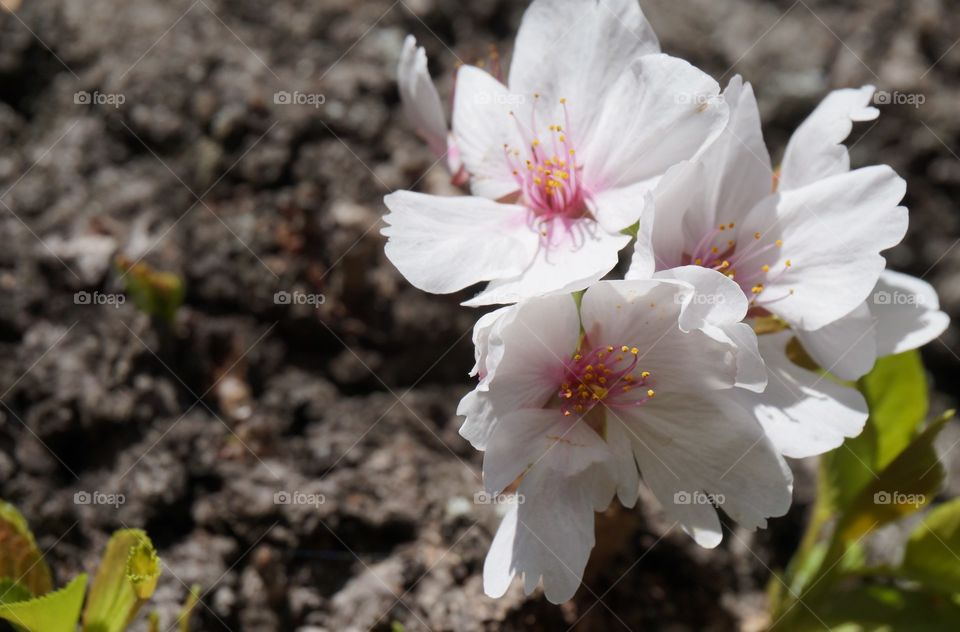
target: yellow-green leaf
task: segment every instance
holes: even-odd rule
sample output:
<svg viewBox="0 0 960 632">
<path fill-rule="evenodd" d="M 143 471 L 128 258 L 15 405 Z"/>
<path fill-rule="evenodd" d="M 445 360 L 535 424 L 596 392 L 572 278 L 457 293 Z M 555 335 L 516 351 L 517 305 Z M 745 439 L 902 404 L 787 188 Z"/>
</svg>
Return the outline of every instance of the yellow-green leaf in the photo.
<svg viewBox="0 0 960 632">
<path fill-rule="evenodd" d="M 20 628 L 29 632 L 75 632 L 79 618 L 88 576 L 81 574 L 62 589 L 25 601 L 0 605 L 0 617 Z"/>
<path fill-rule="evenodd" d="M 154 592 L 160 573 L 160 561 L 148 536 L 143 530 L 127 529 L 115 532 L 109 542 L 92 585 L 83 617 L 83 629 L 88 632 L 121 632 L 134 618 L 142 605 Z"/>
<path fill-rule="evenodd" d="M 842 511 L 874 478 L 874 474 L 880 472 L 896 458 L 919 432 L 928 412 L 928 396 L 925 373 L 918 351 L 912 351 L 878 359 L 873 370 L 859 382 L 858 386 L 867 401 L 870 415 L 862 434 L 845 442 L 843 446 L 823 457 L 822 481 L 834 511 Z"/>
<path fill-rule="evenodd" d="M 960 593 L 960 499 L 954 499 L 935 508 L 927 514 L 922 522 L 912 533 L 907 544 L 903 561 L 899 571 L 902 575 L 920 582 L 926 587 L 946 593 Z"/>
<path fill-rule="evenodd" d="M 932 423 L 917 437 L 852 500 L 840 519 L 837 528 L 841 540 L 848 543 L 859 539 L 870 530 L 916 511 L 931 501 L 943 482 L 944 471 L 933 444 L 940 432 L 953 415 L 952 410 Z"/>
</svg>

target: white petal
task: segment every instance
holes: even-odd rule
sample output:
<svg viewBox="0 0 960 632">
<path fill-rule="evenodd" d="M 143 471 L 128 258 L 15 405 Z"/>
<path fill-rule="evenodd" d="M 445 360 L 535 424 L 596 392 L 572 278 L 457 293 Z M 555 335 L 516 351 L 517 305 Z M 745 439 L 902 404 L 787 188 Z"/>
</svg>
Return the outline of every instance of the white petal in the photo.
<svg viewBox="0 0 960 632">
<path fill-rule="evenodd" d="M 753 272 L 764 264 L 770 265 L 770 272 L 764 275 L 766 288 L 756 300 L 756 304 L 766 308 L 797 328 L 818 329 L 850 312 L 867 298 L 885 265 L 880 252 L 899 243 L 907 229 L 907 210 L 897 205 L 905 193 L 905 182 L 886 166 L 875 166 L 837 175 L 794 190 L 786 191 L 769 197 L 755 207 L 739 229 L 741 234 L 761 233 L 762 239 L 752 244 L 753 248 L 771 247 L 768 251 L 752 259 L 750 270 L 745 270 L 742 258 L 736 265 L 740 274 Z M 771 246 L 777 238 L 782 239 L 782 248 Z M 787 261 L 793 266 L 785 270 Z"/>
<path fill-rule="evenodd" d="M 877 322 L 877 352 L 879 356 L 894 354 L 917 348 L 937 338 L 949 325 L 949 316 L 940 310 L 937 293 L 931 285 L 920 279 L 886 269 L 882 274 L 875 290 L 869 298 L 870 309 Z"/>
<path fill-rule="evenodd" d="M 526 11 L 517 35 L 509 76 L 510 87 L 517 92 L 541 92 L 550 103 L 562 97 L 573 98 L 582 96 L 602 101 L 604 95 L 634 57 L 659 52 L 659 45 L 656 37 L 641 11 L 638 0 L 605 0 L 594 2 L 571 0 L 535 0 Z"/>
<path fill-rule="evenodd" d="M 488 383 L 489 393 L 499 417 L 520 409 L 542 407 L 550 397 L 556 394 L 564 378 L 564 362 L 574 354 L 579 339 L 580 323 L 575 303 L 571 295 L 556 295 L 522 302 L 513 320 L 499 330 L 499 340 L 491 340 L 491 344 L 502 346 L 502 354 L 494 376 Z"/>
<path fill-rule="evenodd" d="M 405 116 L 419 134 L 427 143 L 434 154 L 439 157 L 446 155 L 448 131 L 446 119 L 439 95 L 428 73 L 426 53 L 424 49 L 416 46 L 416 40 L 412 35 L 408 35 L 404 42 L 398 66 L 398 87 Z"/>
<path fill-rule="evenodd" d="M 840 446 L 846 437 L 856 437 L 862 430 L 867 418 L 867 405 L 862 395 L 855 389 L 840 385 L 826 377 L 818 375 L 795 364 L 786 356 L 785 348 L 792 335 L 788 330 L 780 333 L 760 336 L 760 350 L 769 371 L 768 386 L 762 394 L 745 395 L 742 401 L 753 409 L 765 432 L 780 453 L 787 457 L 802 458 L 821 454 Z"/>
<path fill-rule="evenodd" d="M 592 234 L 579 236 L 575 239 L 568 234 L 548 248 L 541 248 L 531 264 L 518 277 L 491 282 L 485 290 L 472 299 L 462 304 L 469 306 L 479 306 L 520 301 L 527 298 L 554 293 L 569 293 L 583 289 L 596 282 L 616 266 L 619 260 L 618 252 L 630 242 L 630 236 L 617 233 L 609 233 L 593 224 Z"/>
<path fill-rule="evenodd" d="M 792 490 L 792 477 L 788 468 L 752 415 L 725 396 L 670 393 L 656 398 L 637 408 L 619 412 L 632 430 L 633 447 L 644 479 L 660 500 L 668 516 L 681 522 L 686 530 L 703 546 L 713 547 L 720 541 L 720 531 L 711 506 L 703 503 L 699 493 L 713 494 L 717 503 L 729 516 L 748 529 L 766 526 L 766 518 L 784 515 L 790 506 Z"/>
<path fill-rule="evenodd" d="M 685 282 L 694 287 L 694 293 L 687 298 L 680 315 L 679 326 L 686 331 L 702 328 L 708 324 L 722 326 L 739 322 L 747 315 L 748 301 L 739 285 L 725 275 L 717 271 L 699 266 L 682 266 L 657 273 L 654 278 L 663 279 L 673 279 Z"/>
<path fill-rule="evenodd" d="M 517 544 L 518 506 L 514 505 L 503 518 L 486 556 L 483 569 L 483 579 L 484 591 L 487 596 L 494 598 L 503 597 L 516 573 L 514 562 L 514 552 Z"/>
<path fill-rule="evenodd" d="M 655 250 L 654 240 L 656 217 L 655 207 L 653 206 L 652 195 L 648 194 L 647 209 L 639 223 L 637 236 L 634 244 L 634 248 L 629 267 L 625 275 L 626 280 L 648 279 L 652 277 L 658 266 Z M 664 268 L 673 267 L 665 264 Z"/>
<path fill-rule="evenodd" d="M 603 467 L 597 465 L 571 478 L 558 476 L 548 468 L 536 467 L 525 476 L 518 491 L 525 499 L 504 520 L 491 548 L 484 570 L 485 591 L 492 596 L 502 595 L 514 574 L 523 573 L 526 593 L 531 593 L 542 579 L 546 598 L 552 603 L 561 603 L 572 598 L 582 580 L 583 571 L 594 543 L 594 507 L 598 489 L 606 482 L 612 495 Z"/>
<path fill-rule="evenodd" d="M 795 333 L 805 349 L 819 366 L 840 378 L 846 380 L 856 380 L 871 370 L 877 358 L 876 329 L 875 320 L 866 303 L 862 303 L 849 314 L 817 330 L 796 329 Z"/>
<path fill-rule="evenodd" d="M 622 421 L 615 415 L 607 415 L 606 436 L 606 443 L 612 455 L 607 466 L 610 471 L 611 477 L 617 482 L 617 495 L 621 503 L 627 508 L 631 508 L 635 505 L 639 492 L 639 469 L 633 451 L 629 434 Z"/>
<path fill-rule="evenodd" d="M 385 249 L 387 257 L 414 286 L 432 293 L 449 293 L 481 281 L 515 276 L 524 270 L 534 258 L 540 237 L 526 225 L 526 209 L 519 206 L 500 204 L 479 197 L 442 197 L 405 191 L 399 191 L 386 196 L 384 202 L 391 212 L 383 218 L 388 225 L 381 231 L 388 239 Z"/>
<path fill-rule="evenodd" d="M 728 107 L 719 96 L 719 86 L 711 77 L 682 60 L 661 54 L 646 56 L 635 60 L 630 70 L 622 74 L 604 100 L 601 108 L 587 130 L 571 130 L 585 146 L 577 151 L 583 166 L 584 179 L 597 191 L 645 183 L 652 189 L 656 182 L 671 167 L 692 157 L 720 134 L 727 120 Z"/>
<path fill-rule="evenodd" d="M 473 330 L 472 340 L 475 348 L 475 364 L 468 375 L 473 376 L 479 376 L 482 381 L 486 379 L 495 367 L 486 362 L 489 352 L 490 338 L 496 328 L 506 322 L 510 315 L 516 313 L 516 307 L 511 305 L 494 310 L 483 315 L 476 323 Z"/>
<path fill-rule="evenodd" d="M 614 233 L 632 226 L 647 212 L 652 212 L 653 198 L 650 182 L 631 186 L 600 191 L 588 198 L 587 203 L 591 213 L 605 230 Z"/>
<path fill-rule="evenodd" d="M 558 409 L 525 409 L 506 414 L 498 422 L 485 451 L 483 465 L 484 486 L 491 494 L 498 494 L 508 487 L 522 474 L 530 468 L 542 466 L 553 470 L 556 476 L 571 477 L 581 473 L 593 464 L 608 462 L 611 456 L 606 444 L 590 426 L 580 421 L 574 416 L 565 417 Z"/>
<path fill-rule="evenodd" d="M 605 281 L 588 288 L 581 301 L 581 319 L 590 346 L 638 347 L 639 351 L 639 369 L 651 371 L 653 388 L 658 392 L 694 392 L 704 389 L 732 388 L 736 380 L 736 347 L 716 340 L 699 330 L 684 332 L 678 326 L 680 309 L 693 291 L 692 287 L 682 281 L 656 280 Z"/>
<path fill-rule="evenodd" d="M 751 85 L 736 75 L 730 82 L 724 92 L 724 98 L 730 109 L 729 122 L 720 137 L 708 146 L 697 160 L 703 169 L 688 168 L 686 176 L 676 178 L 672 191 L 666 190 L 659 193 L 657 200 L 664 213 L 683 212 L 683 228 L 688 247 L 694 247 L 703 236 L 720 224 L 739 223 L 753 207 L 771 192 L 773 173 L 768 152 L 764 143 L 758 107 Z M 677 196 L 687 196 L 687 204 L 677 203 Z"/>
<path fill-rule="evenodd" d="M 458 70 L 453 112 L 453 135 L 463 163 L 471 178 L 471 191 L 476 195 L 492 199 L 501 199 L 517 191 L 518 187 L 504 153 L 504 144 L 519 148 L 524 145 L 516 124 L 509 112 L 516 110 L 519 118 L 528 95 L 510 94 L 506 87 L 486 72 L 476 67 L 467 65 Z"/>
<path fill-rule="evenodd" d="M 754 392 L 763 392 L 768 383 L 767 369 L 759 350 L 758 337 L 751 326 L 745 322 L 723 326 L 722 331 L 737 348 L 737 371 L 736 386 Z"/>
<path fill-rule="evenodd" d="M 458 405 L 456 415 L 466 417 L 459 430 L 459 434 L 478 450 L 484 450 L 496 425 L 497 421 L 489 391 L 486 387 L 478 387 L 462 398 Z"/>
<path fill-rule="evenodd" d="M 830 93 L 798 128 L 791 138 L 785 151 L 779 182 L 780 191 L 798 188 L 824 178 L 849 171 L 849 153 L 843 142 L 851 133 L 853 122 L 874 120 L 880 112 L 869 104 L 876 89 L 872 86 L 865 86 L 859 89 L 842 89 Z"/>
</svg>

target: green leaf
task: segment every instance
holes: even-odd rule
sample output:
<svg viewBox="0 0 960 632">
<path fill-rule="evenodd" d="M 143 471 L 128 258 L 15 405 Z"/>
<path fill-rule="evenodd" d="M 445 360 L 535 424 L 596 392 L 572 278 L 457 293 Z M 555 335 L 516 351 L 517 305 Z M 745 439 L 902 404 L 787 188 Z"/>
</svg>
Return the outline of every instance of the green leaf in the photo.
<svg viewBox="0 0 960 632">
<path fill-rule="evenodd" d="M 125 292 L 139 309 L 148 315 L 159 318 L 169 323 L 173 323 L 178 309 L 184 300 L 185 290 L 183 279 L 174 273 L 156 270 L 144 262 L 132 262 L 120 255 L 115 262 L 124 275 Z"/>
<path fill-rule="evenodd" d="M 927 514 L 922 522 L 912 533 L 908 541 L 899 574 L 919 582 L 929 588 L 947 593 L 960 593 L 960 499 L 954 499 L 935 508 Z"/>
<path fill-rule="evenodd" d="M 943 482 L 944 470 L 934 446 L 934 442 L 940 432 L 953 415 L 952 410 L 933 422 L 915 439 L 852 500 L 836 526 L 840 540 L 848 543 L 859 539 L 874 528 L 914 512 L 931 501 Z"/>
<path fill-rule="evenodd" d="M 34 595 L 42 595 L 51 591 L 53 587 L 51 572 L 23 516 L 13 505 L 0 500 L 0 578 L 7 578 L 25 587 Z"/>
<path fill-rule="evenodd" d="M 879 473 L 903 451 L 919 431 L 928 411 L 928 397 L 926 379 L 920 355 L 916 350 L 879 359 L 872 371 L 860 381 L 858 385 L 868 404 L 870 415 L 863 432 L 857 437 L 847 440 L 842 447 L 823 457 L 823 484 L 834 511 L 842 511 L 874 478 L 874 473 Z"/>
<path fill-rule="evenodd" d="M 154 592 L 160 573 L 160 561 L 148 536 L 144 531 L 136 529 L 126 529 L 115 532 L 109 542 L 92 585 L 83 617 L 83 629 L 88 632 L 122 632 L 136 615 L 142 605 Z"/>
<path fill-rule="evenodd" d="M 0 605 L 0 617 L 29 632 L 75 632 L 80 613 L 88 577 L 82 573 L 62 589 L 25 601 Z"/>
<path fill-rule="evenodd" d="M 790 630 L 822 631 L 826 625 L 831 630 L 855 630 L 875 632 L 955 632 L 960 626 L 960 606 L 956 599 L 922 591 L 902 590 L 895 587 L 874 585 L 842 587 L 833 592 L 831 598 L 813 607 L 816 617 L 808 612 L 796 618 L 797 624 L 783 628 L 783 632 Z"/>
<path fill-rule="evenodd" d="M 29 600 L 34 596 L 26 586 L 8 578 L 0 580 L 0 605 L 4 605 Z"/>
<path fill-rule="evenodd" d="M 200 600 L 200 586 L 195 584 L 191 587 L 190 591 L 177 620 L 179 632 L 190 632 L 190 620 L 193 612 Z"/>
</svg>

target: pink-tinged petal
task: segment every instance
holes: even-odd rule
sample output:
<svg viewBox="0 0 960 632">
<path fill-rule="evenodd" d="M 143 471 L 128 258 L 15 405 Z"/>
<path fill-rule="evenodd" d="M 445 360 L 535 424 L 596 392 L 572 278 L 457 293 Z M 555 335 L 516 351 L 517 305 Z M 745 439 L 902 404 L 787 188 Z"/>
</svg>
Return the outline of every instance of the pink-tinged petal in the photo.
<svg viewBox="0 0 960 632">
<path fill-rule="evenodd" d="M 565 417 L 558 409 L 525 409 L 506 414 L 499 421 L 488 443 L 484 454 L 483 471 L 484 487 L 492 494 L 499 494 L 530 468 L 540 466 L 551 468 L 558 477 L 572 477 L 582 472 L 595 463 L 606 463 L 611 456 L 606 444 L 590 426 L 573 416 Z"/>
<path fill-rule="evenodd" d="M 551 103 L 562 97 L 573 98 L 582 94 L 602 103 L 605 94 L 632 60 L 640 56 L 659 52 L 659 44 L 652 29 L 642 13 L 638 0 L 535 0 L 525 12 L 516 40 L 509 75 L 509 84 L 514 91 L 530 93 L 539 91 Z"/>
<path fill-rule="evenodd" d="M 877 335 L 875 319 L 866 303 L 862 303 L 849 314 L 817 330 L 796 329 L 795 333 L 806 351 L 820 366 L 839 378 L 852 381 L 857 379 L 869 372 L 874 365 L 877 358 Z"/>
<path fill-rule="evenodd" d="M 538 248 L 539 236 L 528 228 L 525 208 L 474 197 L 442 197 L 400 190 L 385 197 L 384 202 L 391 212 L 383 218 L 387 225 L 382 232 L 388 239 L 385 249 L 386 255 L 410 283 L 423 290 L 434 293 L 450 293 L 485 280 L 512 277 L 522 272 L 532 261 Z"/>
<path fill-rule="evenodd" d="M 619 350 L 623 346 L 638 348 L 638 371 L 649 370 L 652 374 L 651 383 L 658 396 L 662 392 L 696 392 L 706 389 L 732 388 L 737 380 L 736 346 L 716 340 L 702 331 L 683 332 L 678 325 L 679 312 L 694 290 L 686 283 L 664 280 L 637 280 L 633 281 L 605 281 L 592 286 L 585 292 L 581 304 L 581 321 L 591 347 L 611 346 Z"/>
<path fill-rule="evenodd" d="M 683 226 L 688 245 L 693 246 L 707 233 L 722 223 L 739 223 L 753 207 L 771 193 L 773 173 L 770 158 L 763 139 L 759 111 L 752 87 L 749 83 L 744 84 L 738 75 L 731 80 L 724 92 L 724 98 L 730 109 L 729 122 L 720 137 L 708 147 L 697 160 L 704 168 L 699 171 L 690 168 L 686 178 L 676 178 L 674 186 L 687 188 L 687 196 L 694 196 L 692 204 L 688 203 L 683 219 Z M 664 198 L 663 213 L 674 213 L 669 196 L 682 196 L 684 191 L 664 191 L 657 199 Z"/>
<path fill-rule="evenodd" d="M 824 453 L 840 446 L 845 438 L 859 436 L 867 419 L 867 405 L 862 395 L 855 389 L 843 386 L 826 377 L 807 370 L 793 363 L 786 355 L 786 346 L 792 335 L 789 331 L 760 336 L 760 350 L 769 372 L 767 389 L 761 394 L 743 394 L 742 403 L 753 409 L 766 434 L 780 453 L 790 458 L 804 458 Z"/>
<path fill-rule="evenodd" d="M 848 150 L 842 143 L 849 136 L 854 122 L 875 120 L 880 113 L 877 109 L 869 106 L 875 89 L 872 85 L 856 89 L 844 89 L 831 92 L 793 134 L 785 151 L 779 179 L 779 188 L 784 191 L 801 187 L 827 177 L 849 171 L 850 167 Z"/>
<path fill-rule="evenodd" d="M 530 106 L 525 103 L 531 99 L 530 94 L 511 94 L 506 87 L 485 71 L 473 66 L 463 66 L 458 71 L 453 113 L 453 136 L 463 164 L 470 177 L 471 191 L 476 195 L 496 200 L 501 199 L 518 191 L 518 185 L 504 154 L 504 146 L 522 147 L 524 143 L 515 120 L 510 113 L 514 111 L 517 117 L 525 120 L 523 115 Z"/>
<path fill-rule="evenodd" d="M 877 355 L 882 356 L 904 352 L 922 346 L 935 339 L 946 330 L 950 321 L 949 316 L 939 309 L 939 300 L 935 289 L 928 283 L 918 278 L 886 269 L 882 274 L 875 290 L 868 299 L 870 310 L 876 320 Z"/>
<path fill-rule="evenodd" d="M 439 95 L 429 75 L 425 50 L 416 46 L 416 40 L 412 35 L 408 35 L 404 42 L 397 70 L 398 87 L 405 116 L 437 157 L 443 157 L 447 152 L 447 144 L 448 132 L 446 118 Z"/>
<path fill-rule="evenodd" d="M 907 229 L 907 209 L 898 205 L 906 190 L 905 182 L 888 166 L 873 166 L 837 175 L 803 187 L 770 196 L 755 207 L 739 229 L 741 237 L 738 242 L 737 279 L 742 285 L 744 276 L 759 279 L 755 304 L 771 311 L 795 327 L 809 330 L 818 329 L 849 313 L 868 297 L 885 265 L 885 259 L 878 253 L 899 243 Z M 760 274 L 763 265 L 769 266 L 769 271 Z M 755 248 L 757 255 L 751 255 L 749 248 Z M 740 240 L 748 244 L 741 250 Z M 750 235 L 760 236 L 756 241 Z"/>
<path fill-rule="evenodd" d="M 577 149 L 585 180 L 594 192 L 646 183 L 650 191 L 671 166 L 693 157 L 722 132 L 728 117 L 728 106 L 719 96 L 719 86 L 712 78 L 681 59 L 660 54 L 646 56 L 635 60 L 630 69 L 621 75 L 602 102 L 594 105 L 595 118 L 572 132 L 584 149 Z M 571 101 L 571 109 L 579 104 Z"/>
<path fill-rule="evenodd" d="M 684 528 L 701 546 L 712 547 L 719 543 L 721 534 L 710 504 L 704 504 L 702 494 L 712 494 L 714 502 L 743 527 L 750 529 L 766 526 L 766 518 L 785 515 L 791 503 L 792 477 L 788 467 L 767 438 L 758 422 L 728 395 L 703 394 L 667 394 L 635 409 L 618 412 L 630 430 L 634 451 L 644 479 L 658 498 L 670 518 L 680 521 Z"/>
<path fill-rule="evenodd" d="M 607 232 L 592 224 L 591 233 L 571 234 L 565 235 L 548 248 L 541 248 L 530 266 L 517 277 L 491 282 L 485 290 L 472 299 L 463 303 L 467 306 L 479 306 L 520 301 L 524 299 L 554 293 L 566 294 L 586 288 L 600 279 L 616 266 L 619 260 L 618 252 L 630 242 L 630 236 Z"/>
</svg>

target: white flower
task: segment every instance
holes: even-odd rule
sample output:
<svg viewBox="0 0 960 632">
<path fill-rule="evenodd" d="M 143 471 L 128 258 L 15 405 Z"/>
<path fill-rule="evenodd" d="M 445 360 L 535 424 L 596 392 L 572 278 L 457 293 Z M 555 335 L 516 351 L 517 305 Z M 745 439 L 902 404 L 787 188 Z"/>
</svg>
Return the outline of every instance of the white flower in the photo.
<svg viewBox="0 0 960 632">
<path fill-rule="evenodd" d="M 403 45 L 397 71 L 399 92 L 405 116 L 438 159 L 442 160 L 458 185 L 465 183 L 465 174 L 459 152 L 450 134 L 440 97 L 428 73 L 426 53 L 422 47 L 417 47 L 415 37 L 408 34 Z"/>
<path fill-rule="evenodd" d="M 517 37 L 507 87 L 478 67 L 464 66 L 458 72 L 452 131 L 470 180 L 472 197 L 439 197 L 404 191 L 387 195 L 386 255 L 412 284 L 427 291 L 446 294 L 483 281 L 492 281 L 484 292 L 466 304 L 477 305 L 514 302 L 527 297 L 586 288 L 613 268 L 629 237 L 620 232 L 638 221 L 654 185 L 670 167 L 693 156 L 722 129 L 727 113 L 715 81 L 682 60 L 659 54 L 659 45 L 635 0 L 606 0 L 601 3 L 578 3 L 560 0 L 535 0 L 525 14 Z"/>
<path fill-rule="evenodd" d="M 522 574 L 528 594 L 542 579 L 547 599 L 558 604 L 575 593 L 594 542 L 593 513 L 605 509 L 615 494 L 628 508 L 636 503 L 640 473 L 667 513 L 703 546 L 714 547 L 721 541 L 721 528 L 714 504 L 748 529 L 766 525 L 766 517 L 783 515 L 789 508 L 792 484 L 789 470 L 751 414 L 739 406 L 732 388 L 742 376 L 740 348 L 723 332 L 738 329 L 748 338 L 754 334 L 742 322 L 748 302 L 733 282 L 710 270 L 696 270 L 691 274 L 698 286 L 679 279 L 599 282 L 584 292 L 580 306 L 567 294 L 532 299 L 510 307 L 477 326 L 481 384 L 462 401 L 458 412 L 467 418 L 460 432 L 484 452 L 484 486 L 492 495 L 516 488 L 526 501 L 511 508 L 496 535 L 484 566 L 484 589 L 490 596 L 502 596 L 515 574 Z"/>
<path fill-rule="evenodd" d="M 727 130 L 699 157 L 668 172 L 655 193 L 655 211 L 643 218 L 628 278 L 644 278 L 679 265 L 692 264 L 715 269 L 735 280 L 750 299 L 750 316 L 774 315 L 787 324 L 815 361 L 839 377 L 853 380 L 870 370 L 878 354 L 914 347 L 941 333 L 947 317 L 939 311 L 934 291 L 921 281 L 883 271 L 886 263 L 879 252 L 901 241 L 907 226 L 906 209 L 899 206 L 906 184 L 886 165 L 850 171 L 848 151 L 842 144 L 855 121 L 868 120 L 878 113 L 868 105 L 874 88 L 833 91 L 792 136 L 777 180 L 763 141 L 757 107 L 751 87 L 735 77 L 723 93 L 731 111 Z M 860 433 L 867 416 L 866 404 L 860 394 L 794 364 L 785 355 L 791 334 L 760 336 L 760 350 L 769 372 L 766 392 L 745 397 L 782 453 L 794 457 L 810 456 L 836 447 L 847 437 Z M 922 297 L 902 301 L 918 305 L 909 316 L 902 305 L 879 305 L 870 297 L 881 296 L 886 283 L 897 283 L 900 296 Z"/>
</svg>

